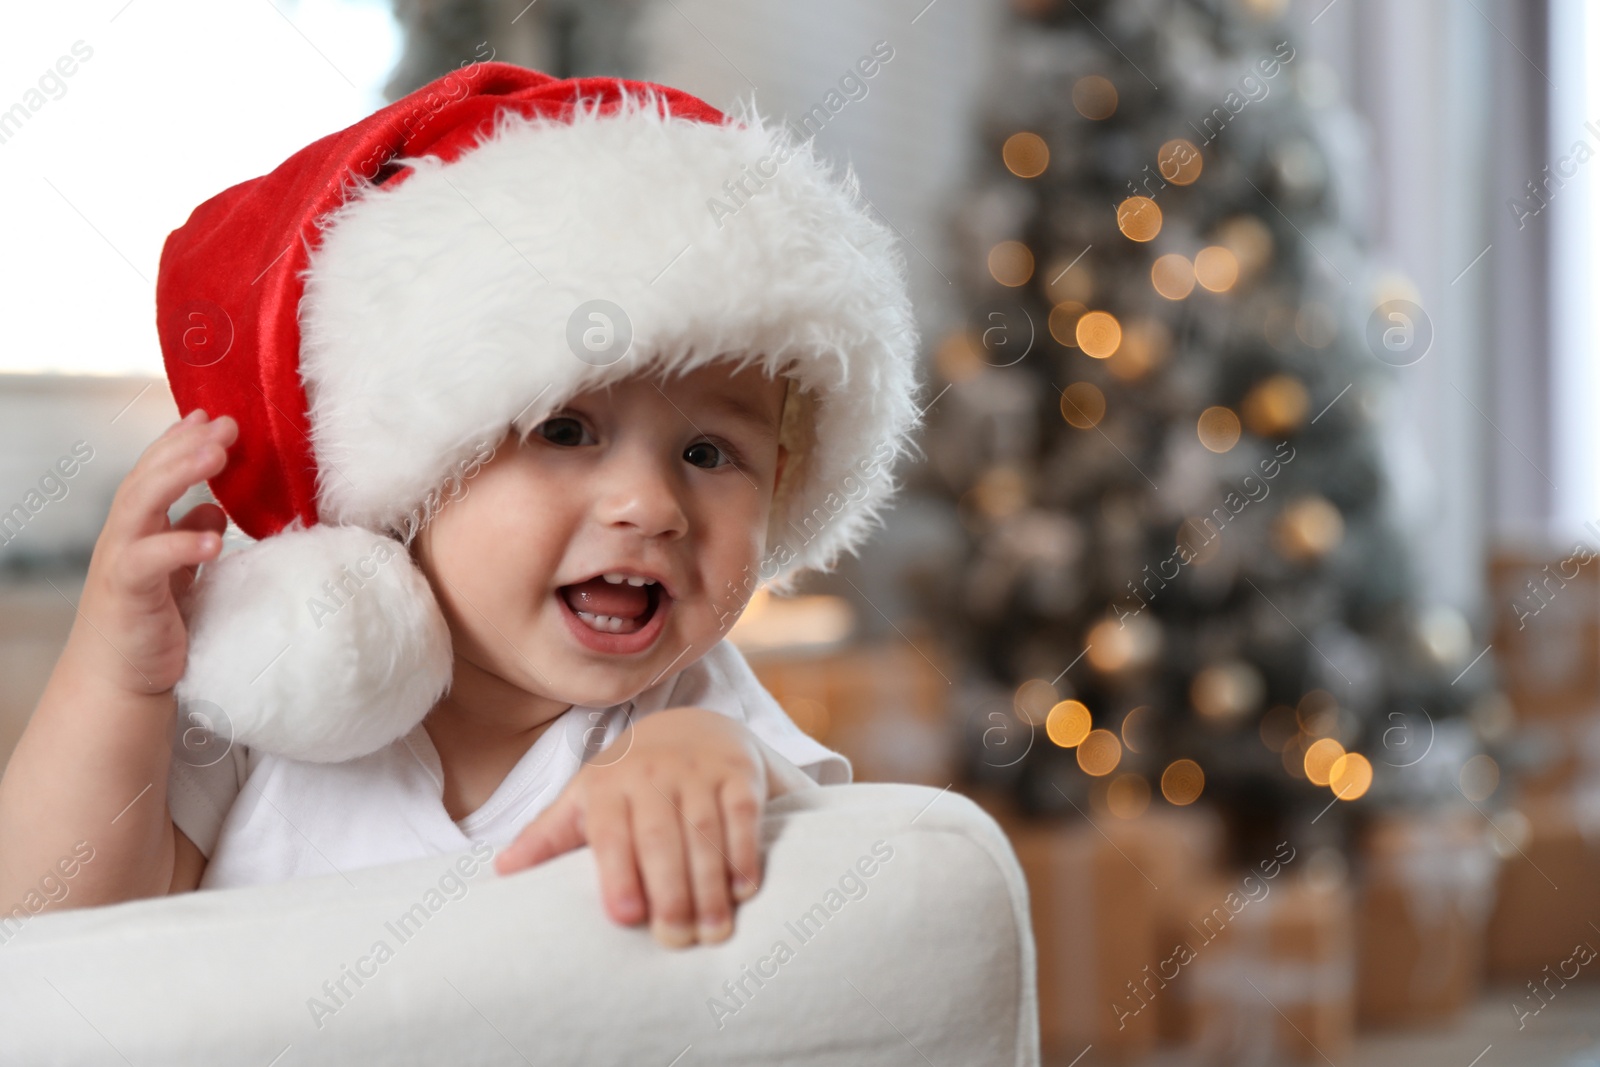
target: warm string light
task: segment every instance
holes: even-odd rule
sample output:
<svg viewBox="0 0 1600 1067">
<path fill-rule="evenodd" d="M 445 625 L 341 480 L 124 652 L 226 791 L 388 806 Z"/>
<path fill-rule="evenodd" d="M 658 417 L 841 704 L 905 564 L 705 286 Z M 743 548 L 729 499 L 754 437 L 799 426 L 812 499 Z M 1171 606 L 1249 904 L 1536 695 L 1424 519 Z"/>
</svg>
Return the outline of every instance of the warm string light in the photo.
<svg viewBox="0 0 1600 1067">
<path fill-rule="evenodd" d="M 1092 429 L 1098 425 L 1106 412 L 1106 400 L 1101 390 L 1090 382 L 1077 382 L 1066 387 L 1061 394 L 1060 408 L 1063 418 L 1072 426 L 1079 429 Z"/>
<path fill-rule="evenodd" d="M 1369 789 L 1373 779 L 1373 769 L 1369 759 L 1358 753 L 1346 753 L 1335 760 L 1329 770 L 1329 787 L 1339 800 L 1354 801 L 1364 795 Z"/>
<path fill-rule="evenodd" d="M 987 263 L 991 276 L 1000 284 L 1009 287 L 1018 287 L 1023 285 L 1032 277 L 1034 269 L 1034 257 L 1029 247 L 1020 241 L 1008 240 L 997 243 L 989 252 Z"/>
<path fill-rule="evenodd" d="M 1130 239 L 1139 242 L 1148 242 L 1158 235 L 1162 226 L 1162 212 L 1153 199 L 1142 196 L 1132 196 L 1122 201 L 1117 210 L 1117 224 L 1122 233 Z"/>
<path fill-rule="evenodd" d="M 1122 342 L 1122 328 L 1116 317 L 1106 311 L 1089 311 L 1078 317 L 1074 330 L 1077 346 L 1086 354 L 1097 359 L 1106 359 L 1114 354 Z"/>
<path fill-rule="evenodd" d="M 1120 734 L 1124 745 L 1129 751 L 1140 754 L 1150 751 L 1153 745 L 1155 725 L 1153 709 L 1147 705 L 1140 705 L 1127 712 L 1122 721 L 1120 728 Z"/>
<path fill-rule="evenodd" d="M 1197 431 L 1201 444 L 1210 451 L 1217 453 L 1226 453 L 1238 443 L 1241 433 L 1241 425 L 1238 416 L 1229 408 L 1222 406 L 1212 406 L 1202 412 L 1197 423 Z"/>
<path fill-rule="evenodd" d="M 1008 137 L 1002 148 L 1002 159 L 1008 169 L 1016 176 L 1029 179 L 1039 176 L 1047 168 L 1050 156 L 1048 145 L 1040 136 L 1031 132 L 1018 132 Z"/>
<path fill-rule="evenodd" d="M 1091 776 L 1103 777 L 1115 770 L 1120 761 L 1122 752 L 1121 744 L 1114 733 L 1104 728 L 1098 728 L 1090 731 L 1077 746 L 1077 761 L 1083 771 Z"/>
<path fill-rule="evenodd" d="M 1052 337 L 1059 343 L 1066 347 L 1078 347 L 1076 332 L 1077 324 L 1087 310 L 1084 304 L 1075 300 L 1068 300 L 1053 306 L 1048 319 L 1048 329 Z"/>
<path fill-rule="evenodd" d="M 1035 726 L 1047 723 L 1050 712 L 1059 699 L 1059 695 L 1054 685 L 1042 679 L 1031 679 L 1022 683 L 1013 695 L 1013 707 L 1024 722 Z"/>
<path fill-rule="evenodd" d="M 1289 374 L 1277 374 L 1262 380 L 1248 392 L 1241 405 L 1244 422 L 1252 432 L 1262 437 L 1283 437 L 1299 429 L 1309 410 L 1309 393 L 1299 378 Z"/>
<path fill-rule="evenodd" d="M 1321 496 L 1311 495 L 1287 504 L 1274 522 L 1274 541 L 1277 551 L 1287 559 L 1297 562 L 1313 562 L 1327 555 L 1342 541 L 1344 526 L 1341 514 L 1333 504 Z"/>
<path fill-rule="evenodd" d="M 1081 744 L 1092 730 L 1092 715 L 1084 704 L 1076 700 L 1066 700 L 1058 703 L 1051 708 L 1046 721 L 1046 731 L 1050 741 L 1063 748 L 1074 748 Z"/>
<path fill-rule="evenodd" d="M 1331 738 L 1322 738 L 1312 743 L 1306 750 L 1303 765 L 1306 778 L 1314 784 L 1321 786 L 1328 785 L 1334 763 L 1346 754 L 1342 744 Z"/>
<path fill-rule="evenodd" d="M 1159 653 L 1162 641 L 1159 626 L 1141 615 L 1119 619 L 1113 615 L 1098 621 L 1087 634 L 1085 657 L 1092 668 L 1103 674 L 1113 674 L 1142 668 L 1153 662 Z"/>
<path fill-rule="evenodd" d="M 1215 245 L 1202 248 L 1195 256 L 1194 265 L 1195 278 L 1200 285 L 1213 292 L 1225 292 L 1232 288 L 1239 276 L 1239 264 L 1232 252 L 1222 246 Z"/>
<path fill-rule="evenodd" d="M 1198 800 L 1203 791 L 1205 778 L 1202 768 L 1193 760 L 1185 758 L 1171 762 L 1163 772 L 1160 783 L 1162 794 L 1169 803 L 1179 806 L 1189 805 Z"/>
<path fill-rule="evenodd" d="M 1203 162 L 1199 149 L 1186 139 L 1167 140 L 1158 151 L 1158 165 L 1162 178 L 1169 183 L 1180 186 L 1190 185 L 1199 178 L 1203 168 Z"/>
<path fill-rule="evenodd" d="M 1071 94 L 1074 107 L 1083 117 L 1093 120 L 1103 120 L 1114 114 L 1118 101 L 1118 95 L 1114 85 L 1109 79 L 1099 75 L 1089 75 L 1075 81 Z"/>
<path fill-rule="evenodd" d="M 1247 662 L 1236 660 L 1208 666 L 1197 673 L 1191 683 L 1190 692 L 1191 702 L 1203 721 L 1215 726 L 1224 727 L 1232 726 L 1244 720 L 1258 707 L 1265 691 L 1265 683 L 1258 671 Z"/>
<path fill-rule="evenodd" d="M 1196 283 L 1194 266 L 1188 258 L 1178 253 L 1168 253 L 1159 257 L 1151 267 L 1152 284 L 1158 294 L 1169 300 L 1181 300 L 1191 295 Z"/>
</svg>

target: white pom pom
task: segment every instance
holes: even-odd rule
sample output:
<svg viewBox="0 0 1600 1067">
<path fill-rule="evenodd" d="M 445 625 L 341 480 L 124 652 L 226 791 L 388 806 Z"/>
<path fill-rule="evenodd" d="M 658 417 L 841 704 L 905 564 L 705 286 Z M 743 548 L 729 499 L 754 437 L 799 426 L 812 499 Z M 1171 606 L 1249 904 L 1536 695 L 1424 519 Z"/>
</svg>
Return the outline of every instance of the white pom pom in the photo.
<svg viewBox="0 0 1600 1067">
<path fill-rule="evenodd" d="M 288 758 L 316 762 L 340 762 L 369 754 L 409 732 L 431 709 L 450 684 L 453 661 L 449 629 L 428 584 L 399 542 L 361 527 L 317 525 L 304 530 L 297 525 L 204 566 L 183 605 L 190 635 L 187 668 L 175 691 L 181 710 L 202 711 L 221 720 L 215 731 L 221 739 Z"/>
</svg>

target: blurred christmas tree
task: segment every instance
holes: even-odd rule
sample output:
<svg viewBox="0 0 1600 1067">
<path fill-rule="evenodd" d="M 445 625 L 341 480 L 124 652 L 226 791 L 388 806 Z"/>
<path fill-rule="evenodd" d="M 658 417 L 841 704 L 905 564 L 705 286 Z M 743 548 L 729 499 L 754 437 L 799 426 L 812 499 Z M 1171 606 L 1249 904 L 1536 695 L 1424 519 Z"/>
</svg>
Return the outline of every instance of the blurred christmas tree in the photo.
<svg viewBox="0 0 1600 1067">
<path fill-rule="evenodd" d="M 1392 512 L 1376 424 L 1386 379 L 1428 352 L 1430 327 L 1406 281 L 1369 264 L 1339 165 L 1341 111 L 1326 73 L 1295 50 L 1279 4 L 1265 0 L 1034 1 L 1018 12 L 987 135 L 994 160 L 963 212 L 968 322 L 938 347 L 937 374 L 950 387 L 931 412 L 923 488 L 952 496 L 972 547 L 962 575 L 927 584 L 931 611 L 981 670 L 1011 692 L 1004 713 L 974 715 L 973 776 L 1014 785 L 1025 809 L 1137 812 L 1150 802 L 1190 803 L 1202 795 L 1232 817 L 1234 847 L 1263 854 L 1291 828 L 1336 832 L 1348 810 L 1399 801 L 1461 801 L 1456 772 L 1484 738 L 1504 734 L 1505 702 L 1489 689 L 1493 665 L 1460 612 L 1420 603 Z"/>
</svg>

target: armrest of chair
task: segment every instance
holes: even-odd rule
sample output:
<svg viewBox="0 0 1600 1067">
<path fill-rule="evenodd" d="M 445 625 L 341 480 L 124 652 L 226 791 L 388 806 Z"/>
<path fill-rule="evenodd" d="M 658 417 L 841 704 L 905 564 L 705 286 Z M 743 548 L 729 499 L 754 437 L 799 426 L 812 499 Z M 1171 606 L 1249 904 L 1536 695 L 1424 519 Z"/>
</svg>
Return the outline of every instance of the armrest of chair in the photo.
<svg viewBox="0 0 1600 1067">
<path fill-rule="evenodd" d="M 993 820 L 966 797 L 913 784 L 852 784 L 791 793 L 770 803 L 761 829 L 767 869 L 760 892 L 736 910 L 734 936 L 722 943 L 673 951 L 657 945 L 645 926 L 619 927 L 602 913 L 596 867 L 587 847 L 511 876 L 497 877 L 481 850 L 285 883 L 202 892 L 35 916 L 0 947 L 0 1059 L 7 1063 L 318 1064 L 554 1063 L 875 1065 L 935 1063 L 1036 1066 L 1039 1060 L 1035 959 L 1026 884 L 1008 841 Z"/>
</svg>

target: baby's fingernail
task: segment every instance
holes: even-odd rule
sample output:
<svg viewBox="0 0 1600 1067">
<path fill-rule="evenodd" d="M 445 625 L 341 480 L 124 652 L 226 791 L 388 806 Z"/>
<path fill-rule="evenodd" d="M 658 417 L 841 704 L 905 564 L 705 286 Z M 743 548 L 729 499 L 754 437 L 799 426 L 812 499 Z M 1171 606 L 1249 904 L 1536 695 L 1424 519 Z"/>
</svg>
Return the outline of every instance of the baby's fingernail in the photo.
<svg viewBox="0 0 1600 1067">
<path fill-rule="evenodd" d="M 694 932 L 691 926 L 685 923 L 671 923 L 660 920 L 652 920 L 652 934 L 658 942 L 669 948 L 681 948 L 693 943 L 695 939 Z"/>
<path fill-rule="evenodd" d="M 740 877 L 735 880 L 733 891 L 735 898 L 741 903 L 756 893 L 757 885 L 748 879 Z"/>
<path fill-rule="evenodd" d="M 720 942 L 731 935 L 733 926 L 731 917 L 725 917 L 718 923 L 702 922 L 699 927 L 699 942 L 704 943 Z"/>
</svg>

